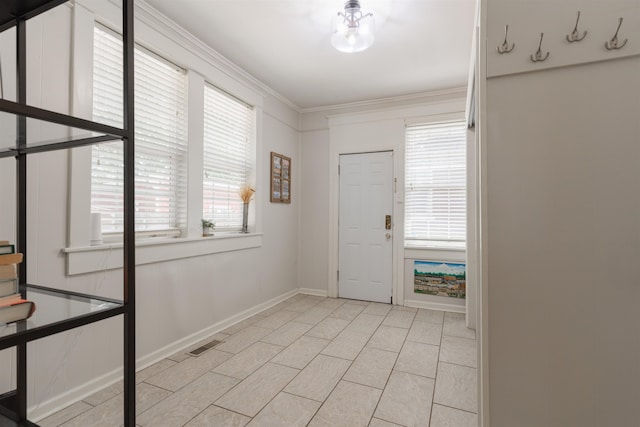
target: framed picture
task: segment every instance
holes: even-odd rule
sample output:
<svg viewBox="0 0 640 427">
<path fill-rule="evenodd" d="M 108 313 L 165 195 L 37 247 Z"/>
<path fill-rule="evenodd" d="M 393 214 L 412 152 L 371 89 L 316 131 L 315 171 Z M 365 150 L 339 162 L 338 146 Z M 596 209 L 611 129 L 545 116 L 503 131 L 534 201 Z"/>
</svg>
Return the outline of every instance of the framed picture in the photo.
<svg viewBox="0 0 640 427">
<path fill-rule="evenodd" d="M 440 296 L 458 298 L 466 298 L 466 264 L 461 262 L 437 261 L 428 261 L 414 260 L 414 292 L 423 294 Z"/>
<path fill-rule="evenodd" d="M 271 151 L 271 156 L 270 163 L 271 167 L 270 182 L 270 201 L 274 203 L 290 203 L 291 199 L 291 158 Z"/>
</svg>

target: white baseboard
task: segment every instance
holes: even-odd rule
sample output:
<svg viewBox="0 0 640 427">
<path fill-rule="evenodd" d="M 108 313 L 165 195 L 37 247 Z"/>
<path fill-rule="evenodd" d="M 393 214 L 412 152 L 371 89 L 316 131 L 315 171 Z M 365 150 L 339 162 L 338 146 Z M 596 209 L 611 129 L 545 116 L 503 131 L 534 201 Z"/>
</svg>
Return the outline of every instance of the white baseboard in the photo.
<svg viewBox="0 0 640 427">
<path fill-rule="evenodd" d="M 466 313 L 466 307 L 458 305 L 441 303 L 432 302 L 419 300 L 414 300 L 404 299 L 404 305 L 408 307 L 428 309 L 442 311 L 460 313 Z"/>
<path fill-rule="evenodd" d="M 110 372 L 93 379 L 85 383 L 51 399 L 41 403 L 28 409 L 28 418 L 37 423 L 41 420 L 93 394 L 114 384 L 122 379 L 122 368 Z"/>
<path fill-rule="evenodd" d="M 172 343 L 146 356 L 139 358 L 136 363 L 136 370 L 141 370 L 181 350 L 191 346 L 252 316 L 270 308 L 283 301 L 299 293 L 299 289 L 294 289 L 279 296 L 250 308 L 197 332 Z"/>
<path fill-rule="evenodd" d="M 270 300 L 252 307 L 237 314 L 161 348 L 148 355 L 136 359 L 136 371 L 139 371 L 161 360 L 195 344 L 227 328 L 267 309 L 299 293 L 307 293 L 300 289 L 294 289 Z M 29 417 L 36 423 L 50 415 L 101 390 L 114 384 L 121 380 L 123 376 L 123 368 L 118 368 L 51 399 L 29 408 Z"/>
<path fill-rule="evenodd" d="M 310 288 L 300 288 L 298 293 L 302 294 L 314 296 L 327 297 L 327 293 L 328 294 L 326 290 L 321 290 Z"/>
</svg>

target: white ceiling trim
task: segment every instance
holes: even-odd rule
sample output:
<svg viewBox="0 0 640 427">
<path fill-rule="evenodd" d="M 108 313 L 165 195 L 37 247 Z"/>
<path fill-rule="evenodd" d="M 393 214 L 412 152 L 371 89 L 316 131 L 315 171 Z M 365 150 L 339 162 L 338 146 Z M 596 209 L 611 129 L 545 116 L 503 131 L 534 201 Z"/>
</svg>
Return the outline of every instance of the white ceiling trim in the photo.
<svg viewBox="0 0 640 427">
<path fill-rule="evenodd" d="M 458 87 L 456 88 L 452 88 L 406 95 L 384 98 L 340 104 L 318 107 L 307 108 L 301 109 L 301 114 L 343 109 L 349 109 L 361 107 L 379 107 L 386 104 L 405 102 L 423 98 L 425 103 L 432 103 L 437 101 L 429 98 L 450 97 L 466 96 L 467 87 Z"/>
</svg>

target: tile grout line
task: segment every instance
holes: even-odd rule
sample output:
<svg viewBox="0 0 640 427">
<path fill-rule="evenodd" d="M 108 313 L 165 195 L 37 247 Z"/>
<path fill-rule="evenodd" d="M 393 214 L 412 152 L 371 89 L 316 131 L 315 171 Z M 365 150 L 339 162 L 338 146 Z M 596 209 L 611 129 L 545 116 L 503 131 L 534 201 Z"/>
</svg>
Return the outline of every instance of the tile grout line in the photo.
<svg viewBox="0 0 640 427">
<path fill-rule="evenodd" d="M 477 412 L 474 412 L 463 409 L 457 408 L 452 406 L 439 403 L 437 403 L 437 405 L 451 409 L 452 409 L 470 414 L 477 415 Z"/>
<path fill-rule="evenodd" d="M 444 332 L 444 328 L 446 320 L 446 312 L 443 316 L 442 330 L 441 332 L 440 343 L 438 352 L 438 356 L 435 375 L 433 392 L 432 399 L 431 408 L 429 416 L 429 427 L 431 424 L 432 419 L 435 400 L 435 393 L 437 385 L 438 372 L 439 370 L 441 361 L 440 361 L 442 342 L 445 335 Z"/>
<path fill-rule="evenodd" d="M 395 360 L 391 370 L 388 375 L 386 381 L 379 398 L 373 411 L 368 424 L 370 424 L 373 418 L 374 418 L 380 402 L 382 400 L 384 393 L 398 360 L 400 353 L 406 342 L 410 330 L 414 323 L 417 312 L 416 312 L 409 328 L 401 346 L 398 352 Z M 380 327 L 384 321 L 384 318 L 379 326 Z M 386 320 L 386 315 L 385 318 Z"/>
</svg>

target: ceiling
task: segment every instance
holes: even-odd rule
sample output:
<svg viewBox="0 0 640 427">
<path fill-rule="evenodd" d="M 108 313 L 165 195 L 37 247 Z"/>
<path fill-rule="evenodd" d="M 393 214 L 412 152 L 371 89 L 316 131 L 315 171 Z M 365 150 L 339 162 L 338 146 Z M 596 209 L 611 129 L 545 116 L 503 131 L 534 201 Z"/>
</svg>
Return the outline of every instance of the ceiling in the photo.
<svg viewBox="0 0 640 427">
<path fill-rule="evenodd" d="M 302 110 L 375 99 L 394 97 L 463 86 L 467 85 L 475 9 L 475 0 L 361 0 L 362 11 L 375 13 L 376 39 L 374 45 L 364 52 L 349 54 L 338 52 L 330 44 L 331 19 L 345 6 L 343 0 L 148 0 L 147 2 L 218 52 L 283 96 Z"/>
</svg>

